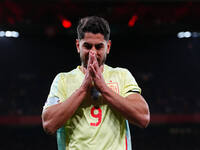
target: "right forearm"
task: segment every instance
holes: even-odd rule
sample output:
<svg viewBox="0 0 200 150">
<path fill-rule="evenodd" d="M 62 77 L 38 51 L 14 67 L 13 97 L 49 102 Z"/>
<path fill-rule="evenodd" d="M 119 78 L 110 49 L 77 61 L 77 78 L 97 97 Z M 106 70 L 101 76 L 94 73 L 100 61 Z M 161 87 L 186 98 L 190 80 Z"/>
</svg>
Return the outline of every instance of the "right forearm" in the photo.
<svg viewBox="0 0 200 150">
<path fill-rule="evenodd" d="M 81 104 L 87 93 L 86 92 L 81 86 L 80 88 L 75 91 L 68 99 L 61 103 L 51 106 L 45 110 L 43 111 L 42 116 L 43 126 L 46 131 L 50 133 L 53 133 L 64 124 L 67 120 L 71 118 L 71 117 L 75 112 L 79 106 Z"/>
</svg>

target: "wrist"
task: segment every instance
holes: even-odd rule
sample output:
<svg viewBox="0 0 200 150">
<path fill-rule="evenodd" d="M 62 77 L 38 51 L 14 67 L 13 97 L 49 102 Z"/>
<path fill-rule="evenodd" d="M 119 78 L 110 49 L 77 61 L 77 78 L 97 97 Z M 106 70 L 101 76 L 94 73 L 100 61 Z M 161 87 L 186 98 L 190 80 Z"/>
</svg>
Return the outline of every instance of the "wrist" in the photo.
<svg viewBox="0 0 200 150">
<path fill-rule="evenodd" d="M 102 87 L 101 85 L 98 89 L 100 93 L 105 93 L 109 87 L 106 85 L 106 83 L 104 83 L 103 85 L 102 83 Z"/>
<path fill-rule="evenodd" d="M 87 87 L 83 85 L 82 84 L 78 90 L 80 93 L 81 94 L 82 94 L 86 95 L 89 88 L 90 87 Z"/>
</svg>

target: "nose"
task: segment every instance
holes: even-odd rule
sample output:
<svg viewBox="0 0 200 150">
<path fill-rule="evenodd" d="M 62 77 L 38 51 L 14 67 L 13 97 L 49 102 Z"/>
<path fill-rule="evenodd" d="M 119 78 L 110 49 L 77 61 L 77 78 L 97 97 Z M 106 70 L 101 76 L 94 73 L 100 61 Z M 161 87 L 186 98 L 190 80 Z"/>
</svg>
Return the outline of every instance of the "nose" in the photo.
<svg viewBox="0 0 200 150">
<path fill-rule="evenodd" d="M 95 53 L 96 56 L 97 51 L 96 53 L 96 49 L 94 45 L 93 45 L 90 51 L 93 53 Z"/>
</svg>

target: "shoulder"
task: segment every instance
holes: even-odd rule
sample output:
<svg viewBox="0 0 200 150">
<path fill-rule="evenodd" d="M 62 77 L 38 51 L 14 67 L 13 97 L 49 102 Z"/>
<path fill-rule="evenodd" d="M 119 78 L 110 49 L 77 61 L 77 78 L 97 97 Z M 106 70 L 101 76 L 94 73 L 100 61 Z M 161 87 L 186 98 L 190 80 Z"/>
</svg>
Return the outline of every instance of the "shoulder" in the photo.
<svg viewBox="0 0 200 150">
<path fill-rule="evenodd" d="M 112 66 L 105 65 L 106 72 L 112 73 L 125 74 L 129 74 L 130 72 L 127 68 L 117 67 L 110 67 Z"/>
<path fill-rule="evenodd" d="M 116 77 L 120 79 L 121 80 L 129 80 L 135 82 L 135 79 L 133 75 L 127 68 L 117 67 L 113 68 L 115 67 L 111 67 L 106 65 L 105 68 L 106 68 L 105 70 L 105 74 L 103 74 L 107 77 L 112 77 L 110 76 L 115 77 Z"/>
<path fill-rule="evenodd" d="M 60 80 L 75 76 L 80 75 L 81 72 L 79 71 L 78 67 L 70 71 L 66 72 L 61 72 L 56 75 L 55 79 Z"/>
</svg>

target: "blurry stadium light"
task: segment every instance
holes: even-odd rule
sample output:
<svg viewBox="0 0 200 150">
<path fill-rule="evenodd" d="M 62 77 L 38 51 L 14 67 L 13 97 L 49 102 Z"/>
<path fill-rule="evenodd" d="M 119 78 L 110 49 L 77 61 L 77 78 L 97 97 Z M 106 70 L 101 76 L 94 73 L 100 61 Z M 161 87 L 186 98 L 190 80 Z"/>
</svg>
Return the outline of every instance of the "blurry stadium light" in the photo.
<svg viewBox="0 0 200 150">
<path fill-rule="evenodd" d="M 0 31 L 0 37 L 4 37 L 5 36 L 5 32 L 4 31 Z"/>
<path fill-rule="evenodd" d="M 192 32 L 192 37 L 195 38 L 200 37 L 200 32 Z"/>
<path fill-rule="evenodd" d="M 184 38 L 184 32 L 179 32 L 177 35 L 178 38 Z"/>
<path fill-rule="evenodd" d="M 15 31 L 12 31 L 12 37 L 18 38 L 19 37 L 19 33 Z"/>
<path fill-rule="evenodd" d="M 66 28 L 70 28 L 72 25 L 71 21 L 67 20 L 68 19 L 63 19 L 62 22 L 63 27 Z"/>
<path fill-rule="evenodd" d="M 178 38 L 187 38 L 194 37 L 198 37 L 198 33 L 196 32 L 184 31 L 186 32 L 179 32 L 177 35 Z"/>
<path fill-rule="evenodd" d="M 0 37 L 7 37 L 10 38 L 8 37 L 18 38 L 19 36 L 19 32 L 15 31 L 0 31 Z"/>
<path fill-rule="evenodd" d="M 187 38 L 191 37 L 191 32 L 187 31 L 184 33 L 185 38 Z"/>
<path fill-rule="evenodd" d="M 135 24 L 138 18 L 138 16 L 137 15 L 133 15 L 129 21 L 128 24 L 129 27 L 133 27 Z"/>
<path fill-rule="evenodd" d="M 12 32 L 10 31 L 6 31 L 5 33 L 5 37 L 11 37 L 12 36 Z"/>
</svg>

